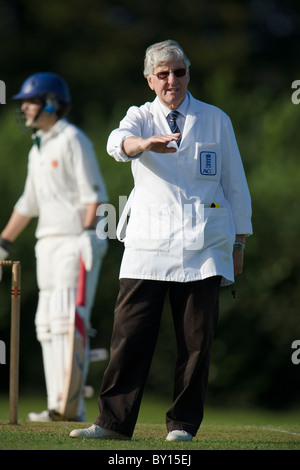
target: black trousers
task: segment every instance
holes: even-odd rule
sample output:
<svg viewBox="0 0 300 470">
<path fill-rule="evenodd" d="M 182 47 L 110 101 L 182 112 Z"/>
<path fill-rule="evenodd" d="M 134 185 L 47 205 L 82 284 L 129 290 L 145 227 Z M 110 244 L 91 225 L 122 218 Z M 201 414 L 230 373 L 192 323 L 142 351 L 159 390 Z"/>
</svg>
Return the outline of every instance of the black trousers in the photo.
<svg viewBox="0 0 300 470">
<path fill-rule="evenodd" d="M 158 336 L 162 311 L 167 293 L 169 294 L 177 345 L 177 357 L 175 367 L 173 402 L 166 415 L 167 430 L 183 429 L 195 436 L 203 418 L 204 402 L 207 386 L 211 348 L 218 317 L 220 275 L 200 281 L 185 283 L 146 280 L 120 279 L 120 289 L 116 304 L 109 363 L 103 377 L 98 403 L 100 414 L 94 423 L 107 429 L 111 429 L 128 436 L 132 436 L 137 419 L 143 393 Z"/>
</svg>

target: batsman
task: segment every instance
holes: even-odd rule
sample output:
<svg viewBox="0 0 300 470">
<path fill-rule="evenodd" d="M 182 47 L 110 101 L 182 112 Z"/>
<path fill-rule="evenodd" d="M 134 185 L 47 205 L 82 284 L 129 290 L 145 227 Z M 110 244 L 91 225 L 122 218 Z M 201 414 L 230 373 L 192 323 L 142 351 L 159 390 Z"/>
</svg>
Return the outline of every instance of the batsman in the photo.
<svg viewBox="0 0 300 470">
<path fill-rule="evenodd" d="M 33 142 L 28 159 L 28 171 L 23 193 L 16 203 L 7 224 L 0 234 L 0 260 L 6 259 L 15 240 L 33 218 L 38 218 L 35 247 L 39 296 L 35 322 L 37 338 L 41 345 L 47 394 L 47 409 L 41 412 L 30 412 L 28 418 L 33 421 L 72 420 L 85 421 L 84 387 L 88 371 L 90 318 L 102 262 L 108 248 L 106 236 L 96 231 L 98 206 L 108 200 L 106 186 L 91 141 L 82 130 L 69 122 L 66 117 L 71 105 L 70 91 L 67 84 L 63 78 L 53 73 L 44 72 L 32 75 L 26 79 L 13 99 L 20 103 L 26 127 L 31 129 Z"/>
</svg>

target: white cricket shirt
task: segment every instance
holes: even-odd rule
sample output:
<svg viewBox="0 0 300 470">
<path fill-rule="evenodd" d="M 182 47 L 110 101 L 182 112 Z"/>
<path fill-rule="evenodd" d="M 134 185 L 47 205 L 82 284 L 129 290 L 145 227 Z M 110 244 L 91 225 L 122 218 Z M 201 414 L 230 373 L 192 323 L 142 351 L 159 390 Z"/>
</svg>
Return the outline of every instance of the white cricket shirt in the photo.
<svg viewBox="0 0 300 470">
<path fill-rule="evenodd" d="M 106 202 L 108 198 L 104 181 L 94 152 L 93 145 L 85 133 L 65 119 L 60 119 L 47 133 L 37 132 L 37 136 L 41 138 L 40 145 L 34 144 L 29 153 L 28 170 L 24 191 L 22 195 L 16 204 L 15 209 L 24 216 L 33 217 L 38 217 L 38 223 L 36 231 L 36 238 L 58 235 L 76 235 L 82 232 L 87 205 L 96 202 Z"/>
</svg>

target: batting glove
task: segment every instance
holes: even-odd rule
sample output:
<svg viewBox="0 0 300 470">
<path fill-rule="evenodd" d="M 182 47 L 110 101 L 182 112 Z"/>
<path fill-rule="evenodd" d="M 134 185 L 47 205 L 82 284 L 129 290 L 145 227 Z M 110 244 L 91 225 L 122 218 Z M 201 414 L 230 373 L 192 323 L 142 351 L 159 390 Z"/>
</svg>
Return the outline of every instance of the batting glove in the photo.
<svg viewBox="0 0 300 470">
<path fill-rule="evenodd" d="M 86 271 L 90 271 L 92 269 L 94 261 L 98 259 L 102 259 L 105 255 L 107 251 L 108 245 L 107 238 L 102 239 L 97 236 L 96 229 L 85 229 L 82 233 L 79 238 L 79 249 Z"/>
<path fill-rule="evenodd" d="M 4 261 L 8 256 L 9 255 L 9 251 L 11 244 L 12 243 L 7 240 L 2 238 L 0 238 L 0 261 Z M 2 279 L 2 266 L 0 266 L 0 282 Z"/>
</svg>

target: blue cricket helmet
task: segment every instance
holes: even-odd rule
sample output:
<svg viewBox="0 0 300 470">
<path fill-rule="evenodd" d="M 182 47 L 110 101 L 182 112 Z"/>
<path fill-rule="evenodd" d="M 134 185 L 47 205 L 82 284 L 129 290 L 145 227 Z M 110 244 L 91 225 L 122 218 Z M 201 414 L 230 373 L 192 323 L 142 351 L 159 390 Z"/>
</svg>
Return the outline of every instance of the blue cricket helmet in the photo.
<svg viewBox="0 0 300 470">
<path fill-rule="evenodd" d="M 32 75 L 26 79 L 23 83 L 19 92 L 12 97 L 13 100 L 40 99 L 46 100 L 49 95 L 56 98 L 59 102 L 69 104 L 71 100 L 70 95 L 69 89 L 67 83 L 58 75 L 53 73 L 47 72 L 41 72 Z"/>
</svg>

